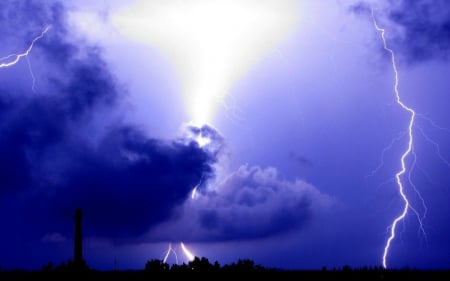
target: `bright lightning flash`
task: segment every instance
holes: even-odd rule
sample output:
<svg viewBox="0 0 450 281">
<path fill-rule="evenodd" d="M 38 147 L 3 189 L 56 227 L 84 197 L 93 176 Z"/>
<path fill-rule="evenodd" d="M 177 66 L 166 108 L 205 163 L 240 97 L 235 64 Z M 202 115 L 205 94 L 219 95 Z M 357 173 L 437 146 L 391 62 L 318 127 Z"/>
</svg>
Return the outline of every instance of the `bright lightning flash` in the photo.
<svg viewBox="0 0 450 281">
<path fill-rule="evenodd" d="M 180 244 L 180 245 L 184 253 L 188 259 L 189 261 L 193 261 L 195 258 L 194 254 L 191 253 L 186 247 L 182 241 Z"/>
<path fill-rule="evenodd" d="M 372 19 L 376 30 L 380 33 L 384 48 L 390 55 L 392 67 L 394 72 L 395 78 L 394 90 L 397 104 L 404 110 L 410 114 L 410 116 L 407 133 L 408 135 L 408 143 L 406 148 L 400 158 L 401 168 L 395 175 L 398 189 L 401 197 L 404 202 L 403 211 L 395 218 L 390 226 L 390 235 L 386 242 L 382 258 L 382 263 L 384 268 L 387 268 L 387 258 L 391 244 L 396 236 L 396 228 L 399 223 L 404 220 L 410 206 L 409 201 L 404 191 L 404 184 L 401 177 L 406 173 L 407 169 L 405 161 L 412 153 L 413 147 L 413 128 L 415 121 L 416 114 L 414 110 L 403 103 L 399 91 L 399 80 L 398 73 L 394 51 L 386 45 L 385 30 L 379 26 L 375 18 L 373 8 L 372 10 Z"/>
<path fill-rule="evenodd" d="M 134 6 L 116 14 L 113 19 L 114 23 L 123 34 L 141 42 L 158 47 L 173 60 L 181 78 L 188 113 L 193 122 L 200 125 L 211 123 L 218 104 L 226 105 L 225 97 L 234 82 L 247 72 L 251 66 L 259 60 L 262 55 L 271 49 L 292 30 L 297 20 L 297 10 L 295 0 L 193 0 L 185 1 L 163 0 L 139 0 Z"/>
<path fill-rule="evenodd" d="M 171 243 L 169 243 L 167 251 L 166 251 L 163 259 L 163 263 L 167 263 L 168 260 L 170 255 L 172 254 L 174 255 L 176 260 L 176 264 L 178 264 L 178 256 L 175 249 L 173 248 Z M 183 242 L 180 242 L 180 247 L 184 254 L 188 260 L 189 261 L 191 261 L 195 259 L 195 257 L 193 253 L 187 249 Z"/>
</svg>

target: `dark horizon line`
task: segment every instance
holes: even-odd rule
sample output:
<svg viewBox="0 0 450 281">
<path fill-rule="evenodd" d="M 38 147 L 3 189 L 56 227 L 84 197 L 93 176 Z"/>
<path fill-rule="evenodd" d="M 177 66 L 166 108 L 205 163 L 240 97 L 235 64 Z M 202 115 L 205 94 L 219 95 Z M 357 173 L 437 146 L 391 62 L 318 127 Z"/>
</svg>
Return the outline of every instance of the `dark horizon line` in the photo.
<svg viewBox="0 0 450 281">
<path fill-rule="evenodd" d="M 89 266 L 83 258 L 81 266 L 71 259 L 56 264 L 51 261 L 42 265 L 40 269 L 23 268 L 5 269 L 0 266 L 0 273 L 13 272 L 42 272 L 73 271 L 106 272 L 137 272 L 148 271 L 147 265 L 152 262 L 157 262 L 162 266 L 166 266 L 169 271 L 173 268 L 180 267 L 189 267 L 196 263 L 203 262 L 203 265 L 215 266 L 221 269 L 238 266 L 241 264 L 246 264 L 252 267 L 266 271 L 295 272 L 349 272 L 353 271 L 358 272 L 368 271 L 387 272 L 446 272 L 450 273 L 450 268 L 435 268 L 423 269 L 406 266 L 397 268 L 385 268 L 381 265 L 373 265 L 357 266 L 353 267 L 349 265 L 337 266 L 330 267 L 324 266 L 320 268 L 305 268 L 303 269 L 287 268 L 272 266 L 266 266 L 255 263 L 252 259 L 246 258 L 239 258 L 234 262 L 221 264 L 216 259 L 212 264 L 208 258 L 195 256 L 194 260 L 181 263 L 171 263 L 163 262 L 163 260 L 155 258 L 147 260 L 141 268 L 113 269 L 97 269 Z"/>
</svg>

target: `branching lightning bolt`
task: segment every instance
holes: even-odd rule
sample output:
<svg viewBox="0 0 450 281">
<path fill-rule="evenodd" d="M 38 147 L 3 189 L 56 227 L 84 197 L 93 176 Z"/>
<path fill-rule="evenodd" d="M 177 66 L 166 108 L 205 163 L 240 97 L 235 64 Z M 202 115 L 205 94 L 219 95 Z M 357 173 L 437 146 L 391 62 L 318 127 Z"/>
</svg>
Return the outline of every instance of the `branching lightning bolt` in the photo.
<svg viewBox="0 0 450 281">
<path fill-rule="evenodd" d="M 4 68 L 12 66 L 18 63 L 22 58 L 27 57 L 32 50 L 34 46 L 35 43 L 39 40 L 43 38 L 50 28 L 50 26 L 47 26 L 41 33 L 40 35 L 34 38 L 29 46 L 23 53 L 15 54 L 11 54 L 7 56 L 0 58 L 0 68 Z"/>
<path fill-rule="evenodd" d="M 178 264 L 178 256 L 175 249 L 172 247 L 172 243 L 169 243 L 168 247 L 164 255 L 163 262 L 163 263 L 167 263 L 168 260 L 171 254 L 172 254 L 175 256 L 176 264 Z M 183 253 L 189 261 L 195 260 L 194 259 L 195 257 L 193 253 L 189 250 L 187 248 L 182 241 L 181 243 L 180 241 L 180 247 Z"/>
<path fill-rule="evenodd" d="M 422 135 L 428 142 L 434 146 L 436 154 L 443 163 L 449 167 L 450 167 L 450 162 L 443 157 L 441 153 L 439 144 L 431 139 L 428 135 L 426 135 L 422 128 L 416 126 L 416 128 L 420 131 Z M 444 129 L 446 128 L 436 127 L 439 129 Z"/>
<path fill-rule="evenodd" d="M 167 261 L 171 253 L 175 256 L 176 264 L 178 264 L 178 256 L 175 251 L 172 247 L 172 245 L 170 242 L 169 245 L 165 255 L 163 259 L 163 263 L 167 263 Z"/>
<path fill-rule="evenodd" d="M 365 176 L 366 179 L 373 176 L 383 167 L 385 163 L 384 161 L 385 155 L 389 149 L 390 150 L 393 147 L 396 142 L 400 141 L 400 139 L 404 137 L 405 133 L 406 132 L 402 132 L 401 134 L 392 140 L 390 144 L 386 147 L 383 150 L 381 154 L 380 164 L 373 170 L 369 174 Z"/>
<path fill-rule="evenodd" d="M 26 58 L 29 72 L 31 76 L 32 82 L 32 91 L 35 92 L 35 87 L 36 81 L 35 77 L 31 64 L 29 57 L 27 56 Z"/>
<path fill-rule="evenodd" d="M 408 137 L 408 144 L 400 159 L 401 164 L 401 168 L 395 175 L 396 181 L 400 195 L 404 203 L 403 209 L 400 215 L 395 218 L 389 228 L 390 230 L 390 235 L 386 242 L 382 258 L 382 264 L 384 268 L 387 268 L 387 258 L 391 244 L 396 236 L 396 230 L 398 223 L 404 220 L 410 207 L 410 203 L 404 191 L 404 184 L 401 177 L 407 172 L 406 161 L 407 157 L 413 153 L 413 127 L 415 122 L 416 112 L 411 108 L 404 104 L 400 96 L 399 89 L 399 78 L 394 51 L 387 46 L 385 35 L 385 29 L 381 28 L 376 21 L 373 9 L 372 10 L 372 16 L 374 27 L 380 34 L 383 44 L 384 49 L 390 54 L 392 67 L 394 72 L 395 79 L 394 90 L 397 104 L 404 110 L 410 114 L 407 133 Z"/>
<path fill-rule="evenodd" d="M 27 60 L 28 69 L 30 73 L 32 80 L 32 90 L 34 93 L 35 89 L 35 78 L 28 55 L 29 55 L 33 48 L 36 42 L 43 38 L 50 28 L 50 26 L 48 26 L 44 28 L 44 29 L 41 33 L 41 34 L 34 38 L 28 47 L 24 52 L 17 54 L 11 54 L 7 56 L 3 57 L 0 57 L 0 68 L 7 68 L 16 65 L 21 59 L 26 58 Z"/>
</svg>

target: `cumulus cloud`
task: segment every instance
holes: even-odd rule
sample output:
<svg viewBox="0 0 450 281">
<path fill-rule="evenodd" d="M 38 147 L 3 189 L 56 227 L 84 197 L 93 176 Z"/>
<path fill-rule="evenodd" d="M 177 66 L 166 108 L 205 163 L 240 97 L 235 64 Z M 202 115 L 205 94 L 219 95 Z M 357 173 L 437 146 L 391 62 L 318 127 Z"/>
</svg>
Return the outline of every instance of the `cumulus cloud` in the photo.
<svg viewBox="0 0 450 281">
<path fill-rule="evenodd" d="M 326 209 L 334 205 L 334 199 L 322 193 L 312 185 L 302 180 L 288 181 L 279 177 L 277 169 L 273 167 L 265 168 L 245 165 L 229 175 L 229 177 L 209 191 L 200 195 L 195 199 L 187 202 L 178 212 L 179 216 L 174 221 L 162 224 L 159 228 L 149 234 L 150 239 L 168 241 L 218 241 L 243 240 L 267 237 L 306 227 L 319 209 Z"/>
</svg>

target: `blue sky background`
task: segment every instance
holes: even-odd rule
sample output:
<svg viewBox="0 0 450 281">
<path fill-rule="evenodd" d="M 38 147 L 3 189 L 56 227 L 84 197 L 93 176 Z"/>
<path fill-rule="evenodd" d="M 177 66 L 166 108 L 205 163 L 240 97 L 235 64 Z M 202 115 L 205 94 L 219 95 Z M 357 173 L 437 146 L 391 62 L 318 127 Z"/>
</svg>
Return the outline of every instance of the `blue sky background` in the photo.
<svg viewBox="0 0 450 281">
<path fill-rule="evenodd" d="M 413 152 L 406 162 L 405 190 L 412 207 L 399 225 L 388 255 L 388 266 L 393 268 L 448 269 L 450 262 L 449 218 L 450 176 L 449 76 L 450 5 L 445 1 L 334 1 L 287 1 L 278 3 L 295 6 L 296 23 L 285 36 L 264 53 L 258 52 L 258 59 L 225 88 L 226 94 L 208 124 L 201 126 L 188 125 L 191 118 L 177 62 L 161 48 L 126 36 L 115 24 L 113 17 L 140 1 L 74 1 L 70 4 L 57 1 L 24 1 L 7 0 L 0 3 L 0 64 L 12 60 L 8 55 L 22 53 L 47 25 L 52 27 L 33 47 L 29 55 L 12 66 L 0 68 L 0 216 L 2 223 L 0 238 L 0 268 L 38 268 L 50 261 L 57 263 L 72 258 L 74 208 L 82 206 L 84 214 L 84 256 L 90 267 L 112 270 L 116 261 L 119 268 L 142 268 L 148 259 L 163 258 L 169 242 L 175 247 L 180 263 L 187 261 L 179 246 L 181 240 L 196 255 L 223 264 L 249 257 L 259 264 L 292 269 L 352 266 L 379 266 L 388 234 L 387 229 L 403 207 L 395 180 L 407 142 L 408 115 L 395 101 L 393 67 L 370 13 L 373 7 L 378 24 L 386 30 L 387 45 L 395 52 L 399 76 L 399 90 L 402 101 L 418 113 L 413 130 L 414 141 Z M 199 138 L 208 139 L 207 146 L 200 145 Z M 192 190 L 197 187 L 197 197 L 192 199 Z M 253 0 L 245 0 L 246 5 L 255 5 Z M 168 262 L 177 262 L 172 255 Z"/>
</svg>

